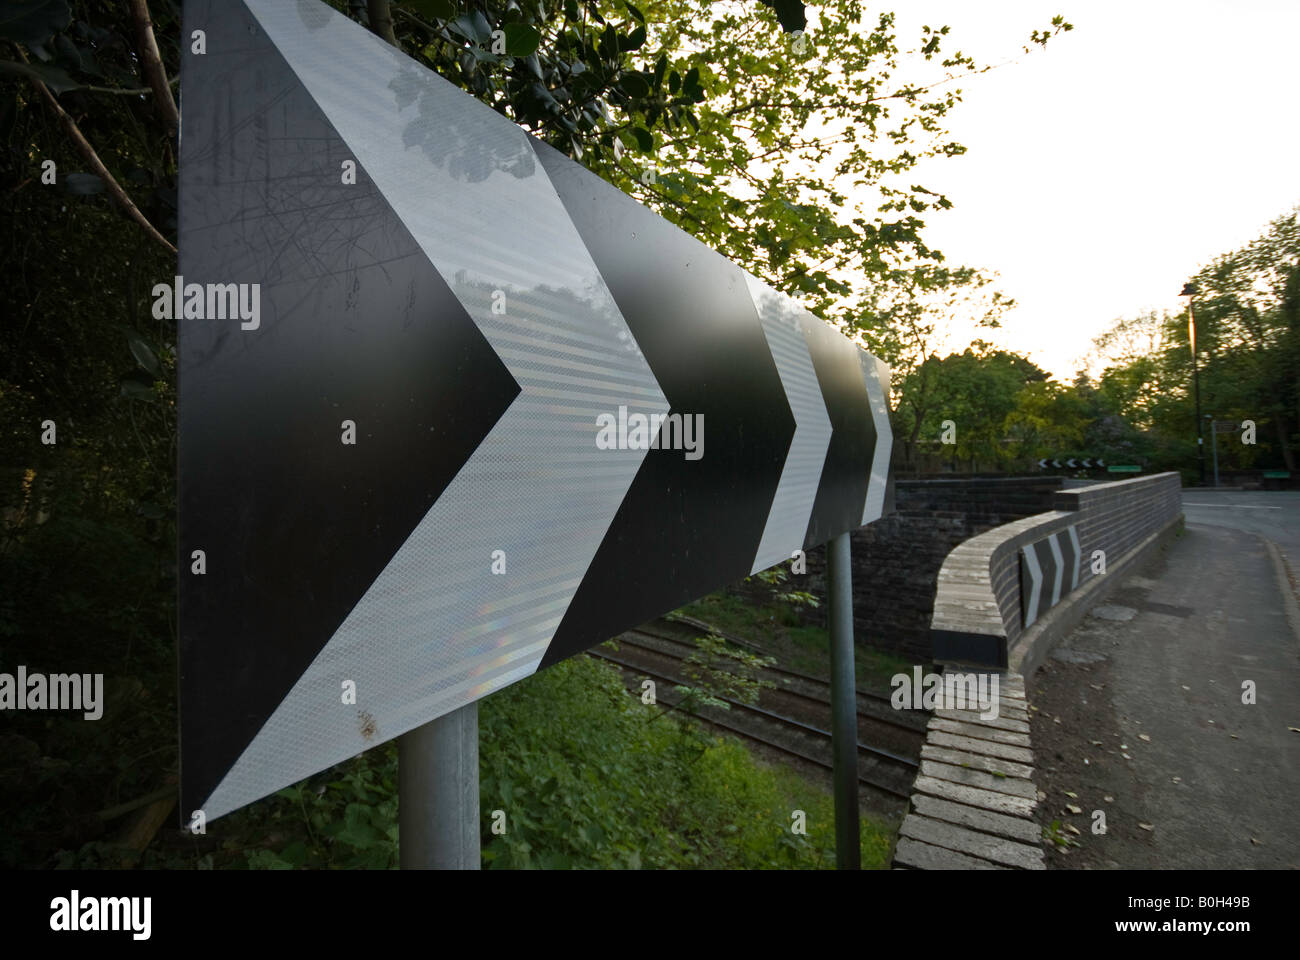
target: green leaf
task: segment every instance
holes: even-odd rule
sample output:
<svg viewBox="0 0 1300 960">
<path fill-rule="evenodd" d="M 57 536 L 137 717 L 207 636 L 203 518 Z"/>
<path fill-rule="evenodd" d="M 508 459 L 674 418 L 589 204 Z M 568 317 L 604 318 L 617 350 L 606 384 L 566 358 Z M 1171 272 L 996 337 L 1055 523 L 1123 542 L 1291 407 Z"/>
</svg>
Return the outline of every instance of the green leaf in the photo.
<svg viewBox="0 0 1300 960">
<path fill-rule="evenodd" d="M 534 54 L 540 45 L 541 33 L 532 25 L 520 23 L 511 23 L 504 26 L 506 53 L 511 56 L 522 57 L 528 57 Z"/>
<path fill-rule="evenodd" d="M 478 44 L 490 43 L 492 30 L 488 22 L 482 12 L 476 10 L 468 14 L 461 16 L 447 24 L 456 32 Z"/>
<path fill-rule="evenodd" d="M 122 396 L 149 402 L 155 402 L 157 398 L 151 383 L 147 383 L 132 376 L 122 380 L 120 391 Z"/>
<path fill-rule="evenodd" d="M 249 869 L 278 870 L 294 870 L 293 865 L 279 858 L 274 852 L 266 850 L 258 850 L 249 855 L 247 862 Z"/>
<path fill-rule="evenodd" d="M 609 24 L 602 33 L 599 42 L 599 52 L 603 59 L 616 60 L 620 49 L 620 37 L 612 24 Z"/>
<path fill-rule="evenodd" d="M 24 64 L 16 61 L 0 60 L 0 72 L 24 76 L 30 79 L 42 81 L 55 95 L 77 89 L 81 86 L 59 67 L 41 63 Z"/>
<path fill-rule="evenodd" d="M 632 132 L 641 150 L 648 153 L 653 151 L 654 145 L 653 137 L 650 132 L 641 127 L 633 127 Z"/>
<path fill-rule="evenodd" d="M 530 89 L 538 99 L 546 103 L 558 105 L 558 102 L 547 87 L 542 83 L 538 82 L 532 84 Z"/>
<path fill-rule="evenodd" d="M 619 81 L 620 88 L 629 96 L 635 98 L 641 98 L 649 95 L 651 91 L 651 86 L 645 75 L 639 72 L 627 72 L 622 75 Z"/>
<path fill-rule="evenodd" d="M 693 67 L 687 74 L 682 84 L 682 93 L 688 97 L 697 98 L 702 97 L 703 93 L 700 83 L 700 72 L 698 67 Z"/>
<path fill-rule="evenodd" d="M 633 17 L 633 18 L 642 23 L 645 23 L 645 16 L 638 8 L 629 2 L 625 2 L 624 5 Z"/>
<path fill-rule="evenodd" d="M 23 44 L 42 60 L 50 60 L 50 54 L 44 48 L 54 34 L 67 28 L 71 20 L 71 10 L 67 0 L 8 0 L 0 14 L 0 38 Z"/>
<path fill-rule="evenodd" d="M 625 37 L 620 38 L 619 45 L 622 52 L 631 52 L 636 50 L 643 46 L 646 41 L 646 30 L 644 26 L 639 26 L 632 33 Z"/>
<path fill-rule="evenodd" d="M 161 368 L 153 351 L 139 335 L 130 332 L 127 336 L 129 348 L 141 369 L 151 374 L 156 378 L 161 377 Z"/>
<path fill-rule="evenodd" d="M 805 30 L 807 22 L 806 18 L 805 5 L 801 0 L 760 0 L 774 10 L 784 31 L 788 33 Z"/>
</svg>

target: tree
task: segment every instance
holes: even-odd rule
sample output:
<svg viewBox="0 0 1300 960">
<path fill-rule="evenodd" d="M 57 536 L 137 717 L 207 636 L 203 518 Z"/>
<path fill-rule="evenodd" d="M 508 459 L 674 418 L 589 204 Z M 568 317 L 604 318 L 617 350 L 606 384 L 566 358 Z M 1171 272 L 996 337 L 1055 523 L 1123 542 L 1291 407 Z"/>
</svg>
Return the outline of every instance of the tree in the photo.
<svg viewBox="0 0 1300 960">
<path fill-rule="evenodd" d="M 1193 308 L 1196 317 L 1198 352 L 1204 342 L 1203 396 L 1211 405 L 1202 408 L 1220 413 L 1234 411 L 1257 421 L 1268 421 L 1276 454 L 1289 470 L 1295 470 L 1295 432 L 1300 423 L 1300 331 L 1296 330 L 1300 301 L 1300 206 L 1271 222 L 1265 233 L 1243 248 L 1220 257 L 1193 277 L 1198 289 Z"/>
<path fill-rule="evenodd" d="M 1221 443 L 1220 464 L 1231 469 L 1280 464 L 1295 470 L 1296 429 L 1300 419 L 1300 212 L 1299 208 L 1274 220 L 1260 237 L 1241 249 L 1222 255 L 1195 274 L 1194 317 L 1202 412 L 1220 420 L 1257 422 L 1257 444 Z M 1119 322 L 1095 341 L 1096 355 L 1110 359 L 1095 387 L 1106 407 L 1145 435 L 1140 443 L 1130 439 L 1131 448 L 1145 452 L 1155 466 L 1191 470 L 1196 460 L 1196 408 L 1193 390 L 1193 362 L 1188 314 L 1148 314 Z M 1207 444 L 1218 439 L 1206 429 Z"/>
<path fill-rule="evenodd" d="M 1044 379 L 1027 382 L 1017 394 L 1014 407 L 1007 415 L 1003 425 L 1006 436 L 1014 445 L 1009 455 L 1029 460 L 1053 457 L 1085 456 L 1085 433 L 1091 422 L 1084 398 L 1076 388 L 1064 386 L 1054 381 Z"/>
<path fill-rule="evenodd" d="M 1027 385 L 1047 380 L 1048 375 L 1026 358 L 978 340 L 961 354 L 928 358 L 902 385 L 899 407 L 909 409 L 913 427 L 906 446 L 937 451 L 948 458 L 953 469 L 963 461 L 973 473 L 981 462 L 993 465 L 1005 462 L 1016 454 L 1008 444 L 1007 423 Z M 908 449 L 908 463 L 916 461 L 916 450 Z"/>
<path fill-rule="evenodd" d="M 959 52 L 948 53 L 949 27 L 925 27 L 912 54 L 906 53 L 887 11 L 865 24 L 860 0 L 834 0 L 815 9 L 818 22 L 796 36 L 803 4 L 658 0 L 634 4 L 546 0 L 536 5 L 493 0 L 459 16 L 449 0 L 411 0 L 391 6 L 396 41 L 403 49 L 772 285 L 805 300 L 817 314 L 858 332 L 891 361 L 901 340 L 891 329 L 917 298 L 980 281 L 975 270 L 949 269 L 922 238 L 923 214 L 952 207 L 948 198 L 912 181 L 910 173 L 923 158 L 964 153 L 945 133 L 941 121 L 961 99 L 960 79 L 992 69 Z M 1073 27 L 1058 16 L 1047 29 L 1032 31 L 1024 52 Z"/>
</svg>

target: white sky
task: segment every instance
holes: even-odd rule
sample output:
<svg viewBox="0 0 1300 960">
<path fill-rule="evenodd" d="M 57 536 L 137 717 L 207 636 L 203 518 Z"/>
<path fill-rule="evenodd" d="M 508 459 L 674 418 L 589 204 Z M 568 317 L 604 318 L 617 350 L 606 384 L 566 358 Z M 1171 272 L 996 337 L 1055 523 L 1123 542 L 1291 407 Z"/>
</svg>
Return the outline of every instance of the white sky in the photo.
<svg viewBox="0 0 1300 960">
<path fill-rule="evenodd" d="M 1300 0 L 913 0 L 895 5 L 901 48 L 911 49 L 921 24 L 951 25 L 950 43 L 984 63 L 1005 61 L 1058 12 L 1076 27 L 1015 64 L 959 82 L 964 99 L 948 116 L 948 129 L 969 151 L 964 157 L 928 160 L 913 181 L 947 194 L 955 208 L 927 216 L 926 240 L 950 261 L 1000 273 L 999 288 L 1019 302 L 998 330 L 977 335 L 1027 355 L 1061 379 L 1071 379 L 1094 337 L 1115 319 L 1153 309 L 1179 310 L 1181 285 L 1202 265 L 1261 234 L 1268 222 L 1300 202 L 1300 53 Z M 956 322 L 950 332 L 959 351 L 976 332 Z"/>
</svg>

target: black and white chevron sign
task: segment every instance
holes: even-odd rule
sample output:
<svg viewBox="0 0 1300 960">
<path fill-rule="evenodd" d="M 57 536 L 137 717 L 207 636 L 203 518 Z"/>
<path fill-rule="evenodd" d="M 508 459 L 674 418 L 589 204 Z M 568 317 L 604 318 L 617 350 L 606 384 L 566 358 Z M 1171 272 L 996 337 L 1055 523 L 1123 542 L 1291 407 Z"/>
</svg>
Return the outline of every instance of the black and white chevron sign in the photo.
<svg viewBox="0 0 1300 960">
<path fill-rule="evenodd" d="M 160 308 L 179 319 L 182 809 L 210 820 L 468 703 L 637 624 L 877 518 L 888 508 L 888 369 L 836 330 L 317 0 L 193 0 L 186 5 L 181 146 L 180 275 Z"/>
<path fill-rule="evenodd" d="M 1081 552 L 1076 525 L 1072 525 L 1062 531 L 1056 532 L 1041 540 L 1023 547 L 1020 554 L 1020 573 L 1023 625 L 1026 629 L 1042 616 L 1064 596 L 1078 587 Z"/>
<path fill-rule="evenodd" d="M 1038 462 L 1040 469 L 1047 469 L 1049 465 L 1055 468 L 1067 467 L 1073 469 L 1081 467 L 1089 469 L 1106 466 L 1105 461 L 1101 459 L 1085 458 L 1081 459 L 1067 458 L 1064 463 L 1059 459 L 1042 458 Z"/>
</svg>

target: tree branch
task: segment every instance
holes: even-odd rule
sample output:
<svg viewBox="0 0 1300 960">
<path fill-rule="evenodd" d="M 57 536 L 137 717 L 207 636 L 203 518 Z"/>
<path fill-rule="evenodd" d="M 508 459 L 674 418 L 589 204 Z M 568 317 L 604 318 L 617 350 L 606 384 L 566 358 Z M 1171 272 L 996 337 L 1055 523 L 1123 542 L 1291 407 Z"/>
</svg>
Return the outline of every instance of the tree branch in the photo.
<svg viewBox="0 0 1300 960">
<path fill-rule="evenodd" d="M 77 90 L 118 95 L 141 95 L 155 92 L 152 87 L 119 88 L 90 85 L 80 85 L 73 89 Z M 170 88 L 179 82 L 179 77 L 175 77 L 166 82 Z"/>
<path fill-rule="evenodd" d="M 389 0 L 367 0 L 367 13 L 371 31 L 393 46 L 400 49 L 400 45 L 395 35 L 391 9 Z"/>
<path fill-rule="evenodd" d="M 146 0 L 131 0 L 131 12 L 136 26 L 142 69 L 146 80 L 153 92 L 159 109 L 171 135 L 175 136 L 179 128 L 179 116 L 166 75 L 154 34 Z"/>
<path fill-rule="evenodd" d="M 151 224 L 108 170 L 94 149 L 81 132 L 75 121 L 62 107 L 47 86 L 33 76 L 32 81 L 63 125 L 76 150 L 91 168 L 104 182 L 109 193 L 131 219 L 141 226 L 149 236 L 165 247 L 173 254 L 177 253 L 176 248 Z M 17 53 L 22 62 L 27 63 L 26 56 L 19 49 Z"/>
</svg>

